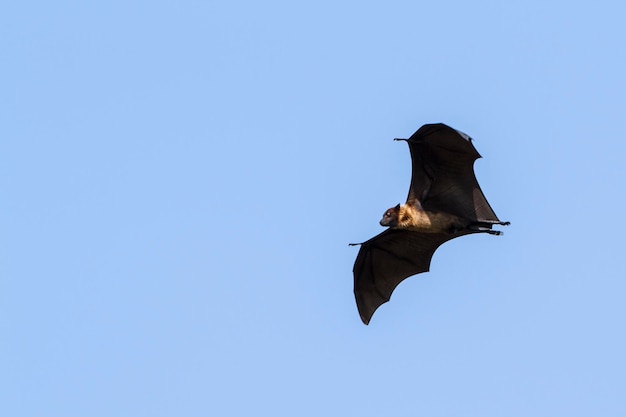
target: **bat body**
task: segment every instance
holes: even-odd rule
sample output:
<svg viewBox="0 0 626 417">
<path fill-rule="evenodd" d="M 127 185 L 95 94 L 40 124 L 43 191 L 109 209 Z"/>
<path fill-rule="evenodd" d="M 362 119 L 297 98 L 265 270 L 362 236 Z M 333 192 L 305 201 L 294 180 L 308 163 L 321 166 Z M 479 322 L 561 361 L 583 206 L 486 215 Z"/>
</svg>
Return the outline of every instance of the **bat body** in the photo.
<svg viewBox="0 0 626 417">
<path fill-rule="evenodd" d="M 433 254 L 440 245 L 454 238 L 473 233 L 487 233 L 500 236 L 500 231 L 492 230 L 492 225 L 508 225 L 510 222 L 500 222 L 480 189 L 473 170 L 473 164 L 480 156 L 474 147 L 469 136 L 444 124 L 428 124 L 423 126 L 408 139 L 395 139 L 407 141 L 412 158 L 412 178 L 406 203 L 388 209 L 379 223 L 389 229 L 362 243 L 353 268 L 355 298 L 362 321 L 367 325 L 378 307 L 389 300 L 392 293 L 399 283 L 410 276 L 428 271 Z"/>
</svg>

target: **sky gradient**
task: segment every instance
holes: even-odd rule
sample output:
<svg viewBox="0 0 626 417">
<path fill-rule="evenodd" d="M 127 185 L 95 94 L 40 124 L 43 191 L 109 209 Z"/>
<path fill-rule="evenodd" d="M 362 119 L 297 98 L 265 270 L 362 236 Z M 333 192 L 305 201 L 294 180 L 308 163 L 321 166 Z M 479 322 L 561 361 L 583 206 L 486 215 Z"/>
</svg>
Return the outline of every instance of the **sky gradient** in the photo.
<svg viewBox="0 0 626 417">
<path fill-rule="evenodd" d="M 0 81 L 0 332 L 0 408 L 5 416 L 355 416 L 606 417 L 626 415 L 625 253 L 622 231 L 625 183 L 626 47 L 625 6 L 618 1 L 432 2 L 291 2 L 115 1 L 104 2 L 30 1 L 7 3 L 0 18 L 0 50 L 4 58 Z M 499 219 L 512 221 L 502 237 L 474 235 L 448 242 L 435 253 L 430 272 L 404 281 L 367 327 L 360 322 L 352 292 L 352 265 L 359 249 L 347 246 L 380 233 L 379 220 L 385 209 L 405 200 L 411 176 L 408 146 L 392 138 L 409 136 L 424 123 L 443 122 L 470 135 L 482 157 L 475 164 L 477 179 Z"/>
</svg>

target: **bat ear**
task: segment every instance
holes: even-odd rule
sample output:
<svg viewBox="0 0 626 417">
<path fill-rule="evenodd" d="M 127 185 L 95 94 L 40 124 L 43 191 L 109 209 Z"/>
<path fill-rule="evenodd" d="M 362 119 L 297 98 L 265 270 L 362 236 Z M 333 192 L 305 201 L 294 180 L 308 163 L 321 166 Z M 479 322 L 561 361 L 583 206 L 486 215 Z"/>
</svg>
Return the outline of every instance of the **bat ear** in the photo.
<svg viewBox="0 0 626 417">
<path fill-rule="evenodd" d="M 399 211 L 401 206 L 400 205 L 399 203 L 398 205 L 394 207 L 395 212 L 396 211 Z"/>
</svg>

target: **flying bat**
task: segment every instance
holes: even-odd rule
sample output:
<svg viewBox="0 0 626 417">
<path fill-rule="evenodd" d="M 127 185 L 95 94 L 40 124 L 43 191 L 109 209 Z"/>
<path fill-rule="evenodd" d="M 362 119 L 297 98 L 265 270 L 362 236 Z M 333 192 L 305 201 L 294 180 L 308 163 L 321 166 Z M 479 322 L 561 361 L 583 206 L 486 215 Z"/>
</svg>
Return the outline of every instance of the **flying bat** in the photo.
<svg viewBox="0 0 626 417">
<path fill-rule="evenodd" d="M 359 313 L 364 324 L 368 324 L 377 308 L 389 300 L 394 289 L 405 279 L 413 275 L 428 271 L 433 254 L 440 245 L 454 238 L 475 233 L 487 233 L 493 235 L 501 235 L 502 231 L 492 230 L 493 225 L 507 225 L 511 223 L 500 221 L 487 201 L 476 179 L 473 169 L 474 161 L 481 157 L 473 145 L 471 137 L 442 123 L 424 125 L 408 139 L 394 139 L 408 142 L 412 163 L 412 177 L 406 203 L 386 210 L 380 223 L 389 229 L 360 244 L 360 249 L 353 268 L 354 280 L 354 292 Z"/>
</svg>

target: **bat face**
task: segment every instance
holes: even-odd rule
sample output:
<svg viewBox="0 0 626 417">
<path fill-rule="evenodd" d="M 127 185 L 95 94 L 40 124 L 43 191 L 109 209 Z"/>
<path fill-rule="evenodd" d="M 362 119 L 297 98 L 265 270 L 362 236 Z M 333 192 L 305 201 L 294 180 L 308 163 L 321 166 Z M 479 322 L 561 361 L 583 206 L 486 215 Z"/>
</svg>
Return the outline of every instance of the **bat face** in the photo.
<svg viewBox="0 0 626 417">
<path fill-rule="evenodd" d="M 382 218 L 379 222 L 381 226 L 388 227 L 393 227 L 397 226 L 400 208 L 399 203 L 398 205 L 385 211 Z"/>
<path fill-rule="evenodd" d="M 474 233 L 502 234 L 491 226 L 509 224 L 498 219 L 480 189 L 473 170 L 473 164 L 480 156 L 474 147 L 469 136 L 443 124 L 431 124 L 423 126 L 406 141 L 409 146 L 412 163 L 412 175 L 409 192 L 406 203 L 386 210 L 379 224 L 389 229 L 361 244 L 354 266 L 354 292 L 358 309 L 363 323 L 368 324 L 375 310 L 390 299 L 392 293 L 401 281 L 413 275 L 428 271 L 433 254 L 440 245 L 454 238 Z"/>
</svg>

